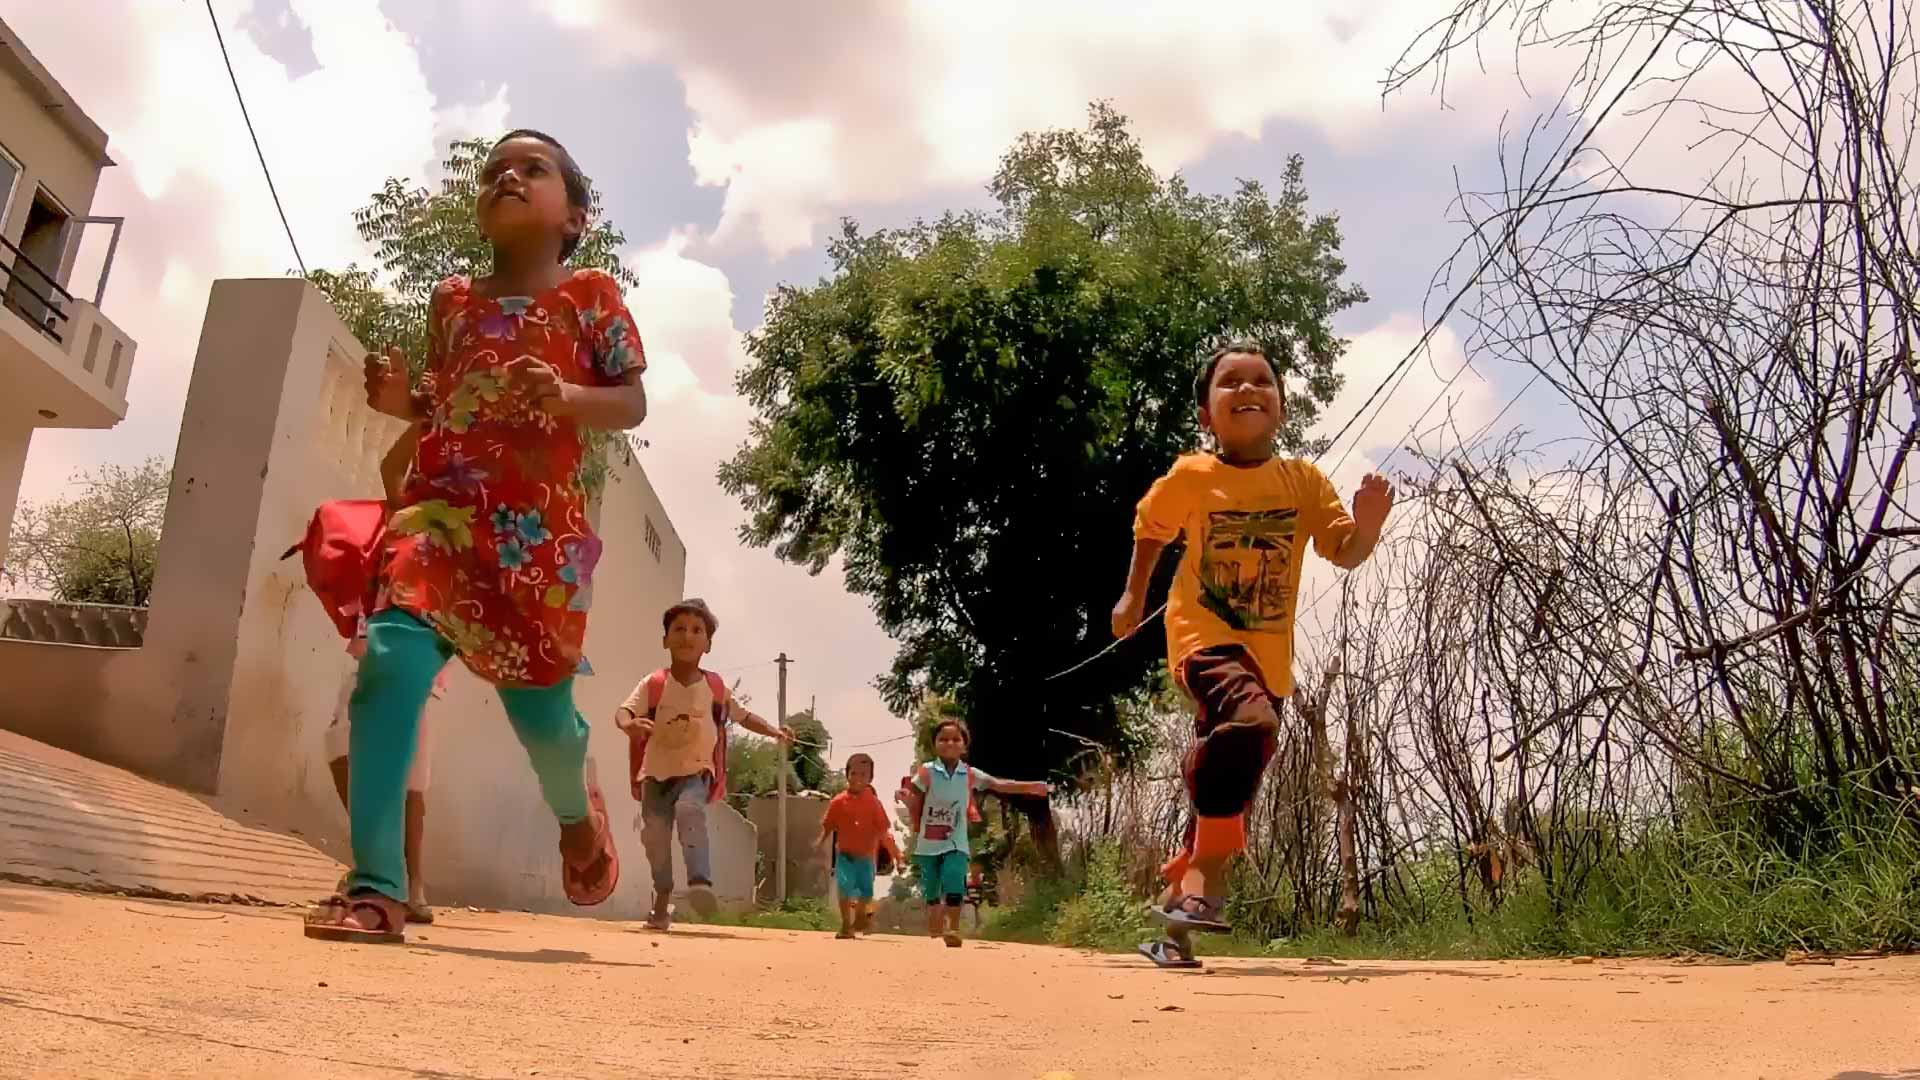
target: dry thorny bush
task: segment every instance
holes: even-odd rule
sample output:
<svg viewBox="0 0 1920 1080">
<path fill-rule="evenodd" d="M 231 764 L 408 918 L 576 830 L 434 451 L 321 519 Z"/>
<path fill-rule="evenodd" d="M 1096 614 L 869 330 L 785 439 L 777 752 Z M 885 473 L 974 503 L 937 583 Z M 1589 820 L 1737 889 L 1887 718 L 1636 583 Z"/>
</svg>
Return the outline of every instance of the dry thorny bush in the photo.
<svg viewBox="0 0 1920 1080">
<path fill-rule="evenodd" d="M 1770 841 L 1794 846 L 1850 806 L 1911 823 L 1920 761 L 1916 523 L 1907 464 L 1920 433 L 1914 141 L 1917 75 L 1910 4 L 1696 0 L 1466 0 L 1431 29 L 1389 81 L 1390 90 L 1432 74 L 1503 27 L 1517 48 L 1576 60 L 1561 107 L 1501 146 L 1499 187 L 1458 197 L 1467 239 L 1434 283 L 1478 370 L 1520 370 L 1582 434 L 1542 443 L 1439 425 L 1440 449 L 1414 449 L 1393 531 L 1372 563 L 1345 583 L 1333 633 L 1299 641 L 1304 660 L 1294 724 L 1254 813 L 1246 878 L 1297 927 L 1334 922 L 1346 863 L 1349 899 L 1375 912 L 1412 888 L 1409 866 L 1437 855 L 1456 868 L 1459 899 L 1497 899 L 1518 864 L 1569 896 L 1600 861 L 1647 827 L 1707 808 L 1732 808 Z M 1165 699 L 1153 711 L 1167 737 L 1148 761 L 1093 785 L 1077 819 L 1087 835 L 1120 837 L 1144 880 L 1183 824 L 1176 765 L 1189 720 Z M 1333 794 L 1352 815 L 1350 858 L 1342 859 Z M 1706 159 L 1684 184 L 1668 177 Z"/>
</svg>

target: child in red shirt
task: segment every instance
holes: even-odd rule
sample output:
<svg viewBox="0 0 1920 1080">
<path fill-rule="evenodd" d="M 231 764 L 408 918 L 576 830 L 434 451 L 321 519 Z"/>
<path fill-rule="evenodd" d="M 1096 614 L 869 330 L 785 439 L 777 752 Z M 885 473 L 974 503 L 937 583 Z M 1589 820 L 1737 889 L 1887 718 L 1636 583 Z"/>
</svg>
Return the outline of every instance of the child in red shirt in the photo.
<svg viewBox="0 0 1920 1080">
<path fill-rule="evenodd" d="M 829 856 L 838 888 L 842 922 L 837 938 L 850 939 L 868 928 L 879 852 L 884 847 L 897 866 L 902 856 L 891 830 L 888 813 L 872 785 L 876 765 L 866 753 L 854 753 L 845 766 L 848 789 L 832 797 L 825 815 L 816 848 L 826 848 L 831 837 L 834 844 Z"/>
</svg>

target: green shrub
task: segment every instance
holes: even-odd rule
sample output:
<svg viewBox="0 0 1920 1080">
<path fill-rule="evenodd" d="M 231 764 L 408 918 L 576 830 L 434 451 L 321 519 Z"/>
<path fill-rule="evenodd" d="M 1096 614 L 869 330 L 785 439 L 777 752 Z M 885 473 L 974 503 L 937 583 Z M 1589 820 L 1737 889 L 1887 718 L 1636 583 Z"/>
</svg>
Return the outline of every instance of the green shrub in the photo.
<svg viewBox="0 0 1920 1080">
<path fill-rule="evenodd" d="M 1086 855 L 1083 883 L 1059 903 L 1046 929 L 1047 940 L 1054 945 L 1100 949 L 1127 949 L 1155 935 L 1141 898 L 1134 895 L 1127 882 L 1124 859 L 1117 843 L 1106 842 L 1095 845 Z"/>
</svg>

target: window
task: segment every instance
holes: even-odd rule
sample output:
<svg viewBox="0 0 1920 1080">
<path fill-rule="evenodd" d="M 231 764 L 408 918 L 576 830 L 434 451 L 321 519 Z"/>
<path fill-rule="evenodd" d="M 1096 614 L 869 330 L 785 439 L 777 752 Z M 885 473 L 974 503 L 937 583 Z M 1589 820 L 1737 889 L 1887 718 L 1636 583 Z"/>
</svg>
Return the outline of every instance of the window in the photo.
<svg viewBox="0 0 1920 1080">
<path fill-rule="evenodd" d="M 0 231 L 4 231 L 16 186 L 22 170 L 19 164 L 4 147 L 0 147 Z"/>
<path fill-rule="evenodd" d="M 65 258 L 71 217 L 57 199 L 43 188 L 37 188 L 29 205 L 8 276 L 6 305 L 58 341 L 62 340 L 63 322 L 69 318 L 61 303 L 67 296 L 60 276 Z"/>
<path fill-rule="evenodd" d="M 645 542 L 657 562 L 661 557 L 662 545 L 662 539 L 650 518 L 644 517 L 644 530 Z"/>
</svg>

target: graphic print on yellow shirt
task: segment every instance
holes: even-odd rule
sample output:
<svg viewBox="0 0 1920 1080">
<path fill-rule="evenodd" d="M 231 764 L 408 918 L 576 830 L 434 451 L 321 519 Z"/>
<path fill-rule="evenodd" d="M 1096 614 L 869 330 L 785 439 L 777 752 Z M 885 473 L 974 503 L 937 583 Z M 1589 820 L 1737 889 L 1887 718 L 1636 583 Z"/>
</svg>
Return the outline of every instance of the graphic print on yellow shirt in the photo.
<svg viewBox="0 0 1920 1080">
<path fill-rule="evenodd" d="M 1296 459 L 1274 459 L 1249 468 L 1229 465 L 1208 453 L 1182 456 L 1137 505 L 1135 537 L 1167 543 L 1184 535 L 1186 547 L 1170 593 L 1166 617 L 1170 669 L 1177 676 L 1185 660 L 1204 647 L 1243 645 L 1253 657 L 1270 692 L 1283 697 L 1292 692 L 1292 636 L 1303 558 L 1302 537 L 1310 538 L 1321 557 L 1332 558 L 1352 533 L 1355 525 L 1328 480 L 1313 464 Z"/>
<path fill-rule="evenodd" d="M 1296 507 L 1270 509 L 1208 511 L 1205 541 L 1199 552 L 1200 602 L 1232 630 L 1258 630 L 1290 620 L 1294 607 L 1296 528 L 1300 512 Z"/>
</svg>

